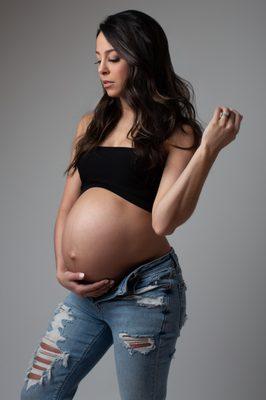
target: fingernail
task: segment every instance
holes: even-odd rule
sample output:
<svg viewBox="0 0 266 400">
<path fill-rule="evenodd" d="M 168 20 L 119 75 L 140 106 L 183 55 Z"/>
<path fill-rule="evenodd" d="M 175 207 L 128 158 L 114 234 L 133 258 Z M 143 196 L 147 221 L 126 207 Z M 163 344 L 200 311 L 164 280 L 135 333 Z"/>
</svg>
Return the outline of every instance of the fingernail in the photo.
<svg viewBox="0 0 266 400">
<path fill-rule="evenodd" d="M 83 273 L 79 273 L 80 280 L 81 279 L 83 278 L 85 274 Z"/>
<path fill-rule="evenodd" d="M 116 282 L 113 280 L 112 280 L 110 281 L 110 285 L 112 285 Z"/>
<path fill-rule="evenodd" d="M 104 280 L 104 282 L 106 285 L 109 281 L 110 280 Z"/>
</svg>

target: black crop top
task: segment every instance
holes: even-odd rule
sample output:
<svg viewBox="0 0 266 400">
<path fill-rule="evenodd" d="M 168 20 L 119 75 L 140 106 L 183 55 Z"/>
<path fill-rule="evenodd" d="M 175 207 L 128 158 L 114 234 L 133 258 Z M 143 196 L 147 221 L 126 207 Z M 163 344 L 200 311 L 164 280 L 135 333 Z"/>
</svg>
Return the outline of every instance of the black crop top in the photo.
<svg viewBox="0 0 266 400">
<path fill-rule="evenodd" d="M 152 206 L 156 195 L 163 171 L 163 167 L 156 166 L 151 179 L 145 179 L 146 175 L 144 170 L 138 171 L 132 161 L 137 157 L 133 147 L 125 147 L 103 146 L 95 146 L 91 151 L 82 154 L 78 159 L 77 166 L 80 175 L 81 183 L 81 193 L 92 187 L 100 187 L 105 188 L 124 198 L 128 201 L 150 212 L 152 211 Z"/>
</svg>

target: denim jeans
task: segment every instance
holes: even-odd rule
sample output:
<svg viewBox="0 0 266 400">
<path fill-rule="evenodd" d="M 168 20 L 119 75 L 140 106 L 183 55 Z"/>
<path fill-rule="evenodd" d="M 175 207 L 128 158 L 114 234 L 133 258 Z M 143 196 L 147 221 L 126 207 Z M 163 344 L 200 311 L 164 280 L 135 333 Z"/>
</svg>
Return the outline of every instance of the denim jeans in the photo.
<svg viewBox="0 0 266 400">
<path fill-rule="evenodd" d="M 166 400 L 168 374 L 176 343 L 186 319 L 186 286 L 176 252 L 172 249 L 164 255 L 136 267 L 122 279 L 118 285 L 99 297 L 82 297 L 71 292 L 56 307 L 51 316 L 47 331 L 36 347 L 26 372 L 24 384 L 21 390 L 21 400 L 31 399 L 38 400 L 69 400 L 73 398 L 81 381 L 103 356 L 110 347 L 114 345 L 115 364 L 121 400 Z M 33 373 L 35 379 L 27 377 L 29 372 Z"/>
</svg>

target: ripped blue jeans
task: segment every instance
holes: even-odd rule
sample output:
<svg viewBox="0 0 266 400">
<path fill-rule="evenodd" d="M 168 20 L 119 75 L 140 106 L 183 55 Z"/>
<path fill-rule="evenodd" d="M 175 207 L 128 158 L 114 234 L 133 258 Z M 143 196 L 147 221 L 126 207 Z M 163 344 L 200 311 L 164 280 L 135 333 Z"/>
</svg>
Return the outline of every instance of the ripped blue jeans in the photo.
<svg viewBox="0 0 266 400">
<path fill-rule="evenodd" d="M 21 400 L 31 399 L 68 400 L 73 399 L 79 384 L 112 345 L 114 345 L 115 364 L 121 400 L 166 400 L 168 374 L 176 343 L 186 319 L 186 286 L 176 253 L 172 247 L 170 251 L 156 259 L 138 266 L 121 280 L 119 284 L 100 297 L 82 297 L 71 292 L 57 305 L 49 322 L 48 329 L 38 344 L 27 369 L 24 384 L 21 390 Z M 27 376 L 31 371 L 31 377 Z"/>
</svg>

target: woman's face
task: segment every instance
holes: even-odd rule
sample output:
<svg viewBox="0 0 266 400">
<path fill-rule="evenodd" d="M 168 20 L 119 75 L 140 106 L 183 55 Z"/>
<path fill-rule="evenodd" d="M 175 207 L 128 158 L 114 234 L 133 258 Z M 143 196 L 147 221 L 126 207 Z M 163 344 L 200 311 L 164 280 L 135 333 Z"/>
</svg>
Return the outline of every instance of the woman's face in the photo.
<svg viewBox="0 0 266 400">
<path fill-rule="evenodd" d="M 122 94 L 124 85 L 128 75 L 128 64 L 125 59 L 121 58 L 117 52 L 113 47 L 106 39 L 102 32 L 100 32 L 96 40 L 96 56 L 98 65 L 98 69 L 99 77 L 101 81 L 103 86 L 110 97 L 118 97 Z M 114 82 L 109 86 L 104 87 L 103 81 L 109 81 Z"/>
</svg>

